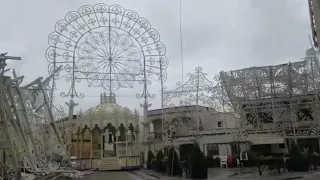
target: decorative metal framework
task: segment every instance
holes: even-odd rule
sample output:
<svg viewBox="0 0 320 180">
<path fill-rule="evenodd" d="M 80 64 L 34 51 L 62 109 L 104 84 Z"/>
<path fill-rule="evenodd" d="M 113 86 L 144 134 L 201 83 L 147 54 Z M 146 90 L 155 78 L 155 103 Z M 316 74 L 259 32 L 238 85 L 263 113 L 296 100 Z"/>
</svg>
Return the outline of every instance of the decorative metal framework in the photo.
<svg viewBox="0 0 320 180">
<path fill-rule="evenodd" d="M 206 75 L 208 75 L 206 73 L 202 72 L 202 67 L 196 67 L 195 72 L 193 73 L 188 73 L 187 76 L 189 79 L 184 83 L 179 82 L 175 84 L 178 86 L 176 89 L 170 91 L 166 90 L 163 92 L 164 96 L 164 101 L 167 107 L 168 106 L 175 106 L 174 100 L 179 100 L 179 105 L 193 105 L 206 104 L 211 105 L 211 101 L 207 99 L 208 95 L 204 94 L 210 91 L 215 85 L 216 83 L 207 79 Z M 183 97 L 188 97 L 186 98 Z"/>
<path fill-rule="evenodd" d="M 191 133 L 194 135 L 200 135 L 199 131 L 203 130 L 203 123 L 204 119 L 210 118 L 210 114 L 216 112 L 215 108 L 218 105 L 212 101 L 211 94 L 212 89 L 216 88 L 219 82 L 210 81 L 206 76 L 207 74 L 203 72 L 201 67 L 196 67 L 195 72 L 187 74 L 188 80 L 184 83 L 178 82 L 176 89 L 170 91 L 166 90 L 163 93 L 164 108 L 163 117 L 163 133 L 164 137 L 168 142 L 172 142 L 175 137 L 183 134 L 183 135 Z"/>
<path fill-rule="evenodd" d="M 235 125 L 241 120 L 237 118 L 237 114 L 234 110 L 234 108 L 228 96 L 226 89 L 223 85 L 220 75 L 214 75 L 213 80 L 209 80 L 206 73 L 204 73 L 201 67 L 196 67 L 195 72 L 187 74 L 188 79 L 185 84 L 178 82 L 176 90 L 167 91 L 163 91 L 165 108 L 163 113 L 164 125 L 164 139 L 170 143 L 186 143 L 188 140 L 183 140 L 183 138 L 179 138 L 179 136 L 192 136 L 188 138 L 190 142 L 194 141 L 204 134 L 210 134 L 211 131 L 219 132 L 223 132 L 232 139 L 237 140 L 243 139 L 247 137 L 246 132 Z M 226 127 L 229 121 L 233 121 L 236 129 L 226 131 Z"/>
<path fill-rule="evenodd" d="M 227 94 L 235 109 L 240 113 L 242 121 L 245 121 L 246 129 L 251 131 L 278 132 L 283 132 L 286 137 L 297 136 L 319 136 L 319 104 L 320 72 L 318 59 L 316 53 L 313 49 L 307 49 L 306 56 L 303 61 L 273 66 L 255 67 L 233 71 L 225 72 L 221 72 L 221 77 L 223 85 L 226 89 Z"/>
<path fill-rule="evenodd" d="M 53 112 L 50 106 L 50 103 L 46 89 L 46 86 L 52 76 L 44 80 L 39 78 L 23 87 L 20 86 L 24 77 L 18 77 L 14 70 L 13 73 L 14 79 L 3 75 L 5 66 L 5 61 L 1 60 L 0 91 L 0 103 L 1 109 L 0 113 L 1 121 L 1 132 L 3 132 L 3 142 L 1 150 L 5 154 L 7 161 L 1 163 L 3 170 L 8 170 L 1 176 L 12 180 L 21 179 L 20 177 L 27 179 L 39 179 L 43 178 L 48 179 L 59 176 L 66 176 L 81 175 L 84 173 L 62 167 L 47 157 L 52 157 L 54 153 L 64 156 L 66 148 L 58 128 L 54 120 Z M 25 168 L 29 173 L 24 173 L 20 172 L 20 168 Z M 19 163 L 23 161 L 23 165 Z"/>
<path fill-rule="evenodd" d="M 110 94 L 121 88 L 132 88 L 136 82 L 143 85 L 143 92 L 135 95 L 139 99 L 145 100 L 140 106 L 144 109 L 144 119 L 147 120 L 147 113 L 148 109 L 151 105 L 148 101 L 149 98 L 154 99 L 156 96 L 148 91 L 148 86 L 152 83 L 152 79 L 158 79 L 161 84 L 161 90 L 167 77 L 166 69 L 168 66 L 168 60 L 165 55 L 166 49 L 164 45 L 160 40 L 160 35 L 155 29 L 151 28 L 149 21 L 141 17 L 134 11 L 126 9 L 118 5 L 108 5 L 99 3 L 93 6 L 87 5 L 80 7 L 78 11 L 73 11 L 68 13 L 63 20 L 57 22 L 55 26 L 55 30 L 49 37 L 49 47 L 46 52 L 46 56 L 49 63 L 49 74 L 51 75 L 57 68 L 57 66 L 62 65 L 61 70 L 54 76 L 52 86 L 52 97 L 56 88 L 56 81 L 64 77 L 70 85 L 69 91 L 61 92 L 61 97 L 70 97 L 69 108 L 69 119 L 71 119 L 73 114 L 74 108 L 77 104 L 74 102 L 74 98 L 82 98 L 85 94 L 77 92 L 76 84 L 84 80 L 88 82 L 89 86 L 102 88 Z"/>
<path fill-rule="evenodd" d="M 64 127 L 68 124 L 74 126 L 74 131 L 71 138 L 69 143 L 71 143 L 71 140 L 76 141 L 74 148 L 76 149 L 76 152 L 70 152 L 71 156 L 78 157 L 81 159 L 107 157 L 111 154 L 114 156 L 118 155 L 121 156 L 128 156 L 129 152 L 128 147 L 128 143 L 130 143 L 130 147 L 135 149 L 135 156 L 138 153 L 137 148 L 138 142 L 137 144 L 139 129 L 139 114 L 137 110 L 132 111 L 126 107 L 122 107 L 115 103 L 115 96 L 107 96 L 105 94 L 101 96 L 102 99 L 100 104 L 84 112 L 80 111 L 80 112 L 76 121 L 61 121 L 61 126 Z M 88 138 L 87 142 L 93 143 L 93 141 L 99 142 L 101 147 L 95 149 L 91 147 L 92 154 L 87 156 L 83 155 L 84 146 L 82 141 L 86 135 L 86 133 L 90 134 L 86 137 Z M 103 144 L 106 143 L 108 138 L 111 138 L 109 145 L 113 144 L 115 148 L 110 151 L 103 148 Z M 125 150 L 119 151 L 117 147 L 119 142 L 125 142 Z M 103 140 L 103 136 L 105 136 L 105 141 Z M 129 140 L 133 142 L 128 142 Z"/>
<path fill-rule="evenodd" d="M 232 116 L 236 124 L 233 128 L 225 129 L 225 135 L 235 141 L 247 141 L 249 136 L 259 133 L 272 133 L 280 137 L 292 139 L 313 137 L 318 138 L 320 135 L 319 103 L 320 71 L 318 60 L 315 50 L 309 48 L 306 53 L 306 57 L 302 61 L 272 66 L 258 67 L 254 67 L 238 70 L 226 72 L 222 71 L 220 74 L 215 76 L 213 81 L 208 80 L 199 67 L 194 74 L 189 75 L 191 80 L 187 80 L 186 86 L 179 83 L 177 90 L 171 91 L 163 91 L 165 108 L 164 113 L 164 138 L 168 141 L 172 143 L 174 139 L 181 139 L 181 134 L 184 136 L 192 134 L 198 136 L 210 133 L 214 128 L 210 129 L 209 125 L 201 125 L 211 118 L 224 118 L 224 124 L 226 125 Z M 212 117 L 218 112 L 220 112 L 219 116 Z M 213 132 L 217 132 L 216 128 Z"/>
<path fill-rule="evenodd" d="M 131 10 L 127 10 L 118 5 L 97 4 L 93 6 L 87 5 L 80 7 L 78 11 L 73 11 L 68 13 L 63 20 L 57 22 L 55 26 L 55 30 L 49 37 L 49 47 L 45 53 L 49 62 L 49 74 L 51 74 L 56 70 L 58 65 L 63 65 L 62 69 L 55 77 L 56 80 L 63 77 L 70 83 L 70 89 L 66 92 L 61 92 L 61 97 L 82 97 L 85 95 L 76 91 L 76 84 L 85 79 L 91 87 L 100 87 L 110 92 L 114 92 L 121 88 L 133 88 L 135 81 L 145 85 L 144 92 L 136 97 L 141 98 L 154 98 L 154 95 L 150 95 L 147 90 L 147 84 L 151 83 L 150 79 L 154 76 L 161 81 L 165 81 L 166 77 L 166 69 L 168 65 L 168 61 L 165 55 L 166 51 L 164 44 L 160 40 L 160 35 L 156 30 L 152 29 L 149 21 L 141 17 L 135 12 Z"/>
<path fill-rule="evenodd" d="M 147 113 L 148 109 L 151 105 L 148 101 L 149 98 L 153 99 L 157 96 L 148 91 L 148 88 L 154 79 L 159 80 L 161 88 L 163 90 L 163 84 L 167 78 L 166 68 L 168 67 L 168 60 L 165 55 L 166 49 L 164 45 L 160 40 L 160 36 L 158 32 L 152 28 L 148 20 L 139 16 L 136 12 L 122 7 L 118 5 L 108 5 L 100 3 L 92 6 L 87 5 L 80 7 L 78 11 L 74 11 L 67 13 L 64 19 L 56 23 L 54 32 L 49 35 L 49 47 L 46 52 L 46 56 L 49 63 L 49 73 L 51 76 L 58 66 L 62 65 L 62 68 L 54 75 L 51 87 L 51 103 L 53 108 L 54 92 L 58 86 L 57 81 L 64 78 L 69 85 L 68 90 L 60 92 L 60 96 L 70 98 L 70 100 L 67 104 L 69 108 L 69 120 L 72 119 L 74 108 L 77 105 L 74 100 L 76 98 L 83 98 L 84 94 L 78 91 L 77 84 L 86 81 L 89 87 L 98 87 L 104 89 L 105 92 L 112 94 L 116 91 L 123 88 L 133 88 L 136 83 L 143 85 L 143 92 L 136 94 L 136 98 L 143 99 L 143 103 L 139 105 L 143 108 L 144 121 L 147 122 Z M 61 112 L 59 108 L 54 108 L 59 112 Z M 146 142 L 148 137 L 144 137 Z"/>
</svg>

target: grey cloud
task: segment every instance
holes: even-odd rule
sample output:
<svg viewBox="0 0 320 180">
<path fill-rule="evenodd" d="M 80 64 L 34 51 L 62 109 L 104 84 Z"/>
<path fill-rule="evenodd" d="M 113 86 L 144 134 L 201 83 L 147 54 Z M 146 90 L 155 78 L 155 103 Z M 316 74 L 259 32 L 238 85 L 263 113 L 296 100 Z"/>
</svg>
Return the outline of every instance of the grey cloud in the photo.
<svg viewBox="0 0 320 180">
<path fill-rule="evenodd" d="M 302 57 L 304 52 L 306 48 L 310 47 L 308 36 L 310 33 L 309 27 L 308 12 L 307 3 L 296 6 L 299 4 L 292 3 L 295 1 L 277 1 L 273 0 L 269 1 L 263 1 L 253 1 L 253 6 L 256 10 L 257 17 L 255 18 L 259 19 L 259 36 L 256 37 L 254 41 L 254 48 L 253 50 L 254 54 L 257 58 L 260 57 L 260 61 L 269 61 L 269 63 L 281 63 L 285 61 L 297 61 Z M 300 10 L 304 9 L 304 11 Z"/>
<path fill-rule="evenodd" d="M 204 66 L 204 71 L 210 74 L 215 74 L 222 70 L 227 70 L 280 63 L 291 61 L 298 61 L 303 55 L 305 50 L 310 47 L 308 36 L 310 34 L 308 14 L 307 1 L 303 0 L 235 0 L 231 1 L 219 0 L 183 0 L 182 19 L 184 67 L 184 73 L 193 72 L 196 65 Z M 5 2 L 5 6 L 0 13 L 0 21 L 7 26 L 0 29 L 0 50 L 9 52 L 13 55 L 20 55 L 24 58 L 20 63 L 15 62 L 10 63 L 10 67 L 16 67 L 21 74 L 26 75 L 26 79 L 30 81 L 39 76 L 47 76 L 47 62 L 44 55 L 45 51 L 48 46 L 47 37 L 54 29 L 54 24 L 65 16 L 68 11 L 76 10 L 81 6 L 87 4 L 92 5 L 103 1 L 109 4 L 119 4 L 125 8 L 135 10 L 140 16 L 149 20 L 153 28 L 159 31 L 162 40 L 167 46 L 167 56 L 170 62 L 168 69 L 168 79 L 166 83 L 168 87 L 173 88 L 176 82 L 181 80 L 181 66 L 179 22 L 179 1 L 165 0 L 112 0 L 108 1 L 88 0 L 27 0 L 13 0 Z M 80 108 L 86 108 L 99 102 L 99 93 L 101 89 L 90 90 L 86 89 L 86 85 L 81 85 L 79 90 L 88 93 L 92 91 L 96 94 L 78 102 L 85 104 Z M 136 108 L 141 101 L 134 98 L 136 93 L 132 93 L 132 99 L 129 104 L 127 98 L 120 98 L 120 104 L 127 104 L 131 108 Z M 156 84 L 150 87 L 150 91 L 158 93 L 160 87 Z M 118 93 L 128 94 L 132 92 L 124 90 Z M 57 101 L 61 104 L 66 100 L 61 98 Z"/>
</svg>

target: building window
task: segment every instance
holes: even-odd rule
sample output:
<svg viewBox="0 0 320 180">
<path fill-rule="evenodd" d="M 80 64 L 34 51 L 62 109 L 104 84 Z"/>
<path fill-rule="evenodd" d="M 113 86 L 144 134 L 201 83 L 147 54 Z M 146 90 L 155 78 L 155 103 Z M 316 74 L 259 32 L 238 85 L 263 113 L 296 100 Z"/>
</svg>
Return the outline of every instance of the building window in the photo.
<svg viewBox="0 0 320 180">
<path fill-rule="evenodd" d="M 298 119 L 298 121 L 312 121 L 313 119 L 312 113 L 312 109 L 310 108 L 302 108 L 304 109 L 299 109 L 297 113 L 296 112 Z"/>
<path fill-rule="evenodd" d="M 219 155 L 219 148 L 218 144 L 208 144 L 207 147 L 207 156 L 214 156 Z"/>
<path fill-rule="evenodd" d="M 269 112 L 259 112 L 258 115 L 258 119 L 263 123 L 272 123 L 273 121 L 273 115 L 271 111 L 267 111 Z"/>
<path fill-rule="evenodd" d="M 220 128 L 224 127 L 223 126 L 223 122 L 222 121 L 218 121 L 217 123 L 217 127 Z"/>
</svg>

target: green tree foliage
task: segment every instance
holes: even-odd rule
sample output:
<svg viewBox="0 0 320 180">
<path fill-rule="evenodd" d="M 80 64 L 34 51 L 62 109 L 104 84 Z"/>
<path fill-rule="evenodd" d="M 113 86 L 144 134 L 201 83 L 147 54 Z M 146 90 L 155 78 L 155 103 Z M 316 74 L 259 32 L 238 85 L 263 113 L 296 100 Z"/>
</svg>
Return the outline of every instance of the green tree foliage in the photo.
<svg viewBox="0 0 320 180">
<path fill-rule="evenodd" d="M 196 142 L 193 147 L 190 159 L 189 166 L 190 174 L 192 179 L 202 179 L 207 178 L 207 174 L 208 168 L 207 169 L 206 161 L 205 157 L 203 153 L 200 149 L 198 144 Z"/>
<path fill-rule="evenodd" d="M 164 157 L 164 153 L 161 151 L 163 150 L 159 150 L 156 156 L 156 170 L 160 172 L 165 172 L 165 167 L 163 161 Z"/>
<path fill-rule="evenodd" d="M 308 159 L 302 155 L 297 144 L 294 142 L 292 142 L 291 147 L 289 151 L 289 160 L 287 162 L 288 169 L 296 172 L 307 171 L 308 171 L 309 167 Z"/>
<path fill-rule="evenodd" d="M 173 146 L 169 151 L 168 160 L 166 165 L 167 173 L 168 174 L 172 176 L 174 176 L 181 175 L 182 171 L 180 167 L 180 163 L 178 154 L 177 153 L 174 149 Z"/>
<path fill-rule="evenodd" d="M 147 169 L 152 169 L 152 162 L 155 158 L 154 153 L 153 155 L 152 151 L 149 151 L 148 154 L 147 165 Z"/>
<path fill-rule="evenodd" d="M 248 157 L 248 161 L 245 161 L 244 163 L 245 167 L 253 167 L 257 165 L 258 164 L 259 156 L 258 158 L 257 154 L 253 153 L 249 151 L 247 153 Z"/>
</svg>

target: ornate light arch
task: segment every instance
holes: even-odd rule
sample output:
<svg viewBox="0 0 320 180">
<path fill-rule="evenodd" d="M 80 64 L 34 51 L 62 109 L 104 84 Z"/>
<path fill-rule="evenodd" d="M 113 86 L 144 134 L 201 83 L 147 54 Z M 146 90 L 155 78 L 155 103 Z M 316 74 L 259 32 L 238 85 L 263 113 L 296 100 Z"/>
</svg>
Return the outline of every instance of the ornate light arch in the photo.
<svg viewBox="0 0 320 180">
<path fill-rule="evenodd" d="M 147 77 L 154 76 L 163 82 L 166 80 L 166 69 L 168 65 L 168 61 L 165 55 L 166 49 L 164 45 L 160 40 L 160 35 L 156 30 L 151 28 L 149 21 L 139 16 L 135 11 L 129 10 L 117 5 L 97 4 L 93 6 L 87 5 L 80 7 L 78 11 L 72 11 L 66 14 L 65 18 L 56 23 L 54 32 L 49 35 L 49 47 L 46 52 L 46 56 L 49 63 L 49 74 L 53 74 L 59 65 L 63 66 L 59 74 L 55 79 L 65 77 L 66 81 L 70 83 L 70 89 L 66 92 L 61 92 L 61 97 L 83 97 L 83 93 L 77 93 L 75 83 L 84 79 L 88 81 L 89 86 L 100 87 L 108 90 L 112 92 L 121 88 L 131 88 L 136 81 L 147 84 L 152 82 Z M 148 93 L 145 89 L 144 93 Z"/>
</svg>

